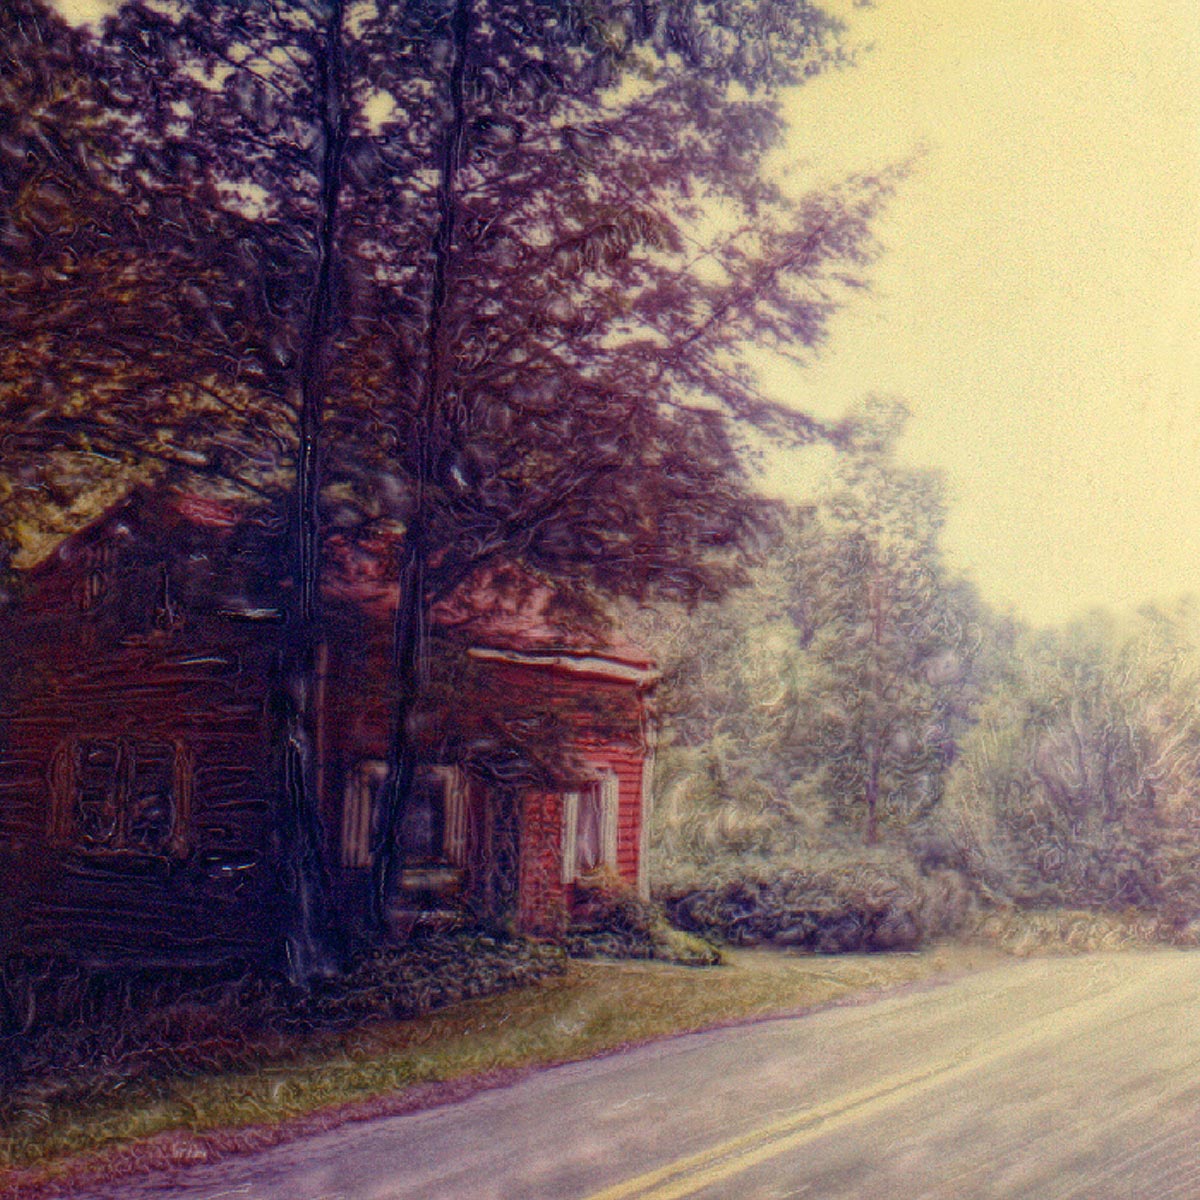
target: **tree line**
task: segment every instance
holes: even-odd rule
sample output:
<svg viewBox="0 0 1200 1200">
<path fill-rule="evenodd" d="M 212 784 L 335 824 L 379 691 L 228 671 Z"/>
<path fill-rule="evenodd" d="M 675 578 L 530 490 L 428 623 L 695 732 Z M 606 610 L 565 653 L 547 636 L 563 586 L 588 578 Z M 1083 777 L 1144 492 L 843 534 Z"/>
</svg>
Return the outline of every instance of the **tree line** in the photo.
<svg viewBox="0 0 1200 1200">
<path fill-rule="evenodd" d="M 1200 908 L 1195 852 L 1200 826 L 1200 626 L 1193 601 L 1145 607 L 1123 617 L 1096 611 L 1059 628 L 1039 629 L 994 611 L 946 561 L 939 539 L 947 511 L 942 478 L 901 460 L 905 405 L 875 397 L 853 410 L 847 447 L 809 505 L 783 507 L 751 588 L 701 612 L 702 637 L 681 612 L 662 612 L 645 626 L 667 665 L 662 700 L 666 728 L 656 791 L 657 870 L 667 893 L 697 887 L 702 863 L 713 877 L 764 876 L 839 864 L 884 863 L 929 873 L 950 870 L 969 882 L 980 904 L 1151 912 L 1176 931 L 1191 927 Z"/>
</svg>

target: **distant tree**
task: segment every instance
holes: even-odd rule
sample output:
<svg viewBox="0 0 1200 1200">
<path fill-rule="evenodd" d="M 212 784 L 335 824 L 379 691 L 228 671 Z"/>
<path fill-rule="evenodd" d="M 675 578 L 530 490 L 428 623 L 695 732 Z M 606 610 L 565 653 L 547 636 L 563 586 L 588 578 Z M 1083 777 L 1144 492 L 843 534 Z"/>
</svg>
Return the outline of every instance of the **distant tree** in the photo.
<svg viewBox="0 0 1200 1200">
<path fill-rule="evenodd" d="M 1148 609 L 1129 619 L 1096 613 L 1061 630 L 1025 633 L 1016 646 L 1009 672 L 981 709 L 978 726 L 968 736 L 948 786 L 946 825 L 962 846 L 977 877 L 997 895 L 1030 904 L 1105 908 L 1156 908 L 1181 923 L 1195 920 L 1200 910 L 1200 873 L 1196 871 L 1194 850 L 1200 819 L 1196 798 L 1200 769 L 1200 643 L 1194 610 L 1185 604 L 1172 611 Z"/>
<path fill-rule="evenodd" d="M 791 564 L 794 595 L 804 604 L 811 633 L 806 646 L 807 673 L 794 694 L 792 722 L 786 738 L 796 777 L 838 817 L 859 827 L 868 845 L 878 840 L 881 826 L 912 827 L 936 809 L 977 689 L 984 616 L 973 590 L 945 567 L 939 542 L 945 512 L 939 477 L 897 461 L 897 443 L 908 414 L 899 402 L 871 400 L 851 416 L 850 447 L 835 467 L 835 480 L 797 540 Z"/>
</svg>

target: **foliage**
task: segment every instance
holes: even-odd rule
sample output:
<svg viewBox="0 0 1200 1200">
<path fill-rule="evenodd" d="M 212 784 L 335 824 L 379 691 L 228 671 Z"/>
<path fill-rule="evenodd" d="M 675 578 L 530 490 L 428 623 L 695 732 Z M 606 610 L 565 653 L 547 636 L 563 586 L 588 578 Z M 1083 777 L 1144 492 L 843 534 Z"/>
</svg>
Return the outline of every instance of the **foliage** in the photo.
<svg viewBox="0 0 1200 1200">
<path fill-rule="evenodd" d="M 848 941 L 868 937 L 873 906 L 828 877 L 814 893 L 789 892 L 777 879 L 791 870 L 820 873 L 831 858 L 852 862 L 872 833 L 864 811 L 874 760 L 877 814 L 887 853 L 899 856 L 901 877 L 949 882 L 964 873 L 985 903 L 1143 914 L 1168 940 L 1193 939 L 1200 910 L 1200 876 L 1195 867 L 1200 769 L 1200 633 L 1193 604 L 1144 609 L 1125 619 L 1096 613 L 1061 630 L 1031 631 L 991 615 L 942 567 L 935 542 L 942 512 L 935 488 L 890 457 L 893 432 L 838 465 L 835 485 L 796 521 L 797 533 L 759 574 L 760 587 L 703 614 L 695 627 L 668 625 L 664 706 L 668 727 L 657 771 L 653 872 L 683 920 L 733 936 L 789 937 L 803 945 L 834 944 L 844 934 L 821 927 L 840 913 Z"/>
<path fill-rule="evenodd" d="M 1063 630 L 1024 636 L 1006 679 L 986 703 L 953 778 L 946 815 L 947 829 L 965 850 L 972 872 L 995 894 L 1029 905 L 1086 906 L 1115 911 L 1131 908 L 1154 909 L 1182 925 L 1194 919 L 1200 906 L 1200 883 L 1194 865 L 1194 844 L 1200 821 L 1195 799 L 1200 735 L 1197 707 L 1200 684 L 1196 615 L 1186 603 L 1170 611 L 1146 609 L 1124 622 L 1098 613 Z"/>
<path fill-rule="evenodd" d="M 819 338 L 846 269 L 861 265 L 883 184 L 867 180 L 792 208 L 757 178 L 757 163 L 780 130 L 772 92 L 838 59 L 837 26 L 805 0 L 752 6 L 669 5 L 654 14 L 622 4 L 344 3 L 123 5 L 97 41 L 66 30 L 32 0 L 20 0 L 7 20 L 14 71 L 0 99 L 10 114 L 10 276 L 21 302 L 9 308 L 6 412 L 26 433 L 6 450 L 5 477 L 28 476 L 21 496 L 46 519 L 107 479 L 158 468 L 270 494 L 307 511 L 308 571 L 317 567 L 322 530 L 361 537 L 399 527 L 428 541 L 423 568 L 435 593 L 494 556 L 521 557 L 555 573 L 583 573 L 607 591 L 643 590 L 650 579 L 683 596 L 716 587 L 752 506 L 720 411 L 811 437 L 812 421 L 757 399 L 746 357 L 754 341 L 802 347 Z M 703 215 L 719 203 L 723 230 L 701 236 Z M 59 455 L 47 493 L 45 454 Z"/>
<path fill-rule="evenodd" d="M 1183 929 L 1154 914 L 1133 910 L 1116 913 L 1091 909 L 1077 910 L 1051 908 L 1035 909 L 1017 909 L 1010 906 L 995 906 L 981 910 L 964 932 L 970 940 L 991 944 L 1014 956 L 1107 952 L 1167 945 L 1194 948 L 1200 944 L 1200 928 Z"/>
<path fill-rule="evenodd" d="M 660 700 L 665 728 L 656 768 L 654 870 L 669 872 L 677 862 L 723 863 L 745 855 L 784 859 L 877 841 L 881 831 L 922 857 L 960 740 L 982 695 L 1003 661 L 1007 626 L 988 614 L 969 585 L 946 568 L 938 541 L 945 511 L 938 478 L 900 463 L 896 447 L 907 414 L 897 403 L 873 400 L 850 412 L 843 431 L 844 447 L 828 480 L 806 508 L 780 509 L 751 587 L 696 613 L 642 618 L 641 632 L 656 649 L 665 668 Z"/>
<path fill-rule="evenodd" d="M 289 1002 L 279 1016 L 279 1020 L 332 1026 L 423 1014 L 465 1000 L 532 984 L 564 970 L 561 955 L 552 947 L 513 939 L 467 934 L 427 936 L 400 947 L 374 949 L 356 962 L 344 978 L 318 983 L 297 1002 Z"/>
<path fill-rule="evenodd" d="M 922 876 L 901 853 L 864 856 L 808 855 L 788 861 L 777 857 L 742 860 L 718 870 L 682 867 L 658 885 L 670 918 L 682 927 L 738 945 L 771 944 L 827 953 L 913 949 L 928 939 L 958 930 L 964 921 L 971 900 L 964 882 L 954 872 L 938 871 Z"/>
<path fill-rule="evenodd" d="M 236 211 L 192 197 L 166 161 L 155 171 L 131 154 L 112 88 L 91 61 L 87 42 L 30 0 L 15 0 L 0 12 L 0 127 L 0 219 L 3 230 L 0 279 L 7 300 L 0 314 L 0 416 L 6 432 L 0 458 L 0 537 L 29 558 L 134 483 L 166 469 L 201 475 L 214 471 L 247 482 L 271 480 L 281 465 L 277 449 L 290 420 L 275 373 L 256 388 L 248 354 L 228 339 L 226 329 L 257 330 L 264 343 L 271 337 L 271 305 L 267 299 L 300 270 L 293 254 L 254 281 L 246 277 L 245 255 L 254 253 L 256 227 Z M 220 289 L 220 302 L 206 309 L 202 302 L 208 289 Z"/>
<path fill-rule="evenodd" d="M 419 938 L 404 947 L 371 950 L 356 958 L 340 978 L 323 980 L 301 994 L 281 982 L 250 975 L 214 979 L 212 973 L 169 974 L 148 971 L 108 975 L 63 970 L 53 964 L 22 963 L 31 1027 L 5 1038 L 0 1062 L 6 1078 L 0 1119 L 9 1120 L 69 1097 L 76 1103 L 100 1097 L 127 1081 L 217 1069 L 227 1071 L 250 1066 L 247 1049 L 290 1032 L 359 1028 L 366 1022 L 417 1016 L 469 999 L 533 984 L 564 971 L 563 953 L 554 947 L 467 933 Z M 88 1079 L 88 1091 L 80 1091 L 79 1078 Z"/>
<path fill-rule="evenodd" d="M 720 953 L 703 939 L 671 927 L 660 905 L 641 898 L 633 888 L 619 879 L 601 877 L 583 884 L 565 940 L 566 951 L 573 957 L 643 958 L 696 966 L 713 966 L 721 961 Z"/>
<path fill-rule="evenodd" d="M 661 882 L 685 868 L 709 872 L 719 883 L 696 889 L 697 920 L 703 928 L 753 928 L 755 936 L 774 936 L 805 903 L 761 885 L 762 863 L 816 866 L 831 854 L 853 859 L 855 844 L 881 837 L 925 876 L 962 871 L 988 903 L 1145 913 L 1175 940 L 1194 937 L 1200 905 L 1195 849 L 1200 830 L 1200 658 L 1196 610 L 1189 601 L 1120 618 L 1097 613 L 1060 630 L 1031 631 L 989 614 L 966 584 L 946 571 L 937 541 L 945 512 L 937 480 L 898 462 L 895 443 L 905 416 L 900 406 L 873 402 L 855 415 L 831 482 L 771 550 L 753 593 L 733 596 L 689 625 L 666 623 L 663 709 L 668 725 L 657 773 L 654 870 Z M 821 931 L 806 917 L 788 936 L 815 945 Z M 871 923 L 847 897 L 848 927 Z"/>
<path fill-rule="evenodd" d="M 971 586 L 947 571 L 938 541 L 946 513 L 940 478 L 897 461 L 898 442 L 908 411 L 896 402 L 872 400 L 851 413 L 851 450 L 836 463 L 832 487 L 818 499 L 814 519 L 803 526 L 788 566 L 796 605 L 802 604 L 809 633 L 805 649 L 806 673 L 791 696 L 790 726 L 782 742 L 806 791 L 826 803 L 835 819 L 857 826 L 870 845 L 885 825 L 902 831 L 918 827 L 940 805 L 945 777 L 979 691 L 985 616 Z"/>
<path fill-rule="evenodd" d="M 752 585 L 735 591 L 719 604 L 708 604 L 689 611 L 665 607 L 626 614 L 625 625 L 654 652 L 663 674 L 656 698 L 661 727 L 656 755 L 651 849 L 654 872 L 680 859 L 708 861 L 715 855 L 766 851 L 771 844 L 805 839 L 816 830 L 804 824 L 810 813 L 792 812 L 787 802 L 791 766 L 782 752 L 781 730 L 802 658 L 802 647 L 789 615 L 786 583 L 772 558 L 756 567 Z"/>
</svg>

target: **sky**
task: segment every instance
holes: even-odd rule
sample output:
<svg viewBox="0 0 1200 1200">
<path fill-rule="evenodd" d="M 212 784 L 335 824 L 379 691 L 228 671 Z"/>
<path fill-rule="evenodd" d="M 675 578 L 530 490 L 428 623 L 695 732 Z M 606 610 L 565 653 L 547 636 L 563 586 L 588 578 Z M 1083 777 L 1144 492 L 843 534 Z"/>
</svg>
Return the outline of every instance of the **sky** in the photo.
<svg viewBox="0 0 1200 1200">
<path fill-rule="evenodd" d="M 768 386 L 813 412 L 831 417 L 870 392 L 902 396 L 915 413 L 904 442 L 909 460 L 945 471 L 952 505 L 944 542 L 952 563 L 974 577 L 988 601 L 1037 623 L 1059 623 L 1091 607 L 1124 608 L 1200 590 L 1200 80 L 1200 6 L 1193 0 L 880 0 L 871 10 L 854 7 L 839 3 L 855 42 L 872 44 L 855 68 L 821 77 L 789 98 L 790 137 L 777 163 L 792 184 L 805 186 L 901 160 L 924 146 L 916 173 L 902 184 L 877 232 L 887 249 L 872 271 L 874 290 L 837 316 L 820 359 L 800 373 L 770 373 Z M 771 483 L 785 491 L 804 488 L 804 464 L 777 467 Z"/>
</svg>

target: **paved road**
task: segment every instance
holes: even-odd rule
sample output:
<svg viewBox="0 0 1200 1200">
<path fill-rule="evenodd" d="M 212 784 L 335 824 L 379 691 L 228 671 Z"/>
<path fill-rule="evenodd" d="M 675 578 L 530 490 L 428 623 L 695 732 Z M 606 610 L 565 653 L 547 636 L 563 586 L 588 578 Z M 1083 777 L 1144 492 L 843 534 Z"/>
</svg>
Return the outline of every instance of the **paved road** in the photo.
<svg viewBox="0 0 1200 1200">
<path fill-rule="evenodd" d="M 484 1093 L 458 1105 L 341 1129 L 253 1156 L 198 1168 L 101 1195 L 130 1200 L 531 1200 L 755 1200 L 796 1196 L 818 1200 L 973 1200 L 979 1198 L 1135 1200 L 1200 1198 L 1200 953 L 1158 952 L 1018 962 L 943 986 L 789 1020 L 680 1039 L 586 1064 L 545 1071 L 512 1087 Z"/>
</svg>

